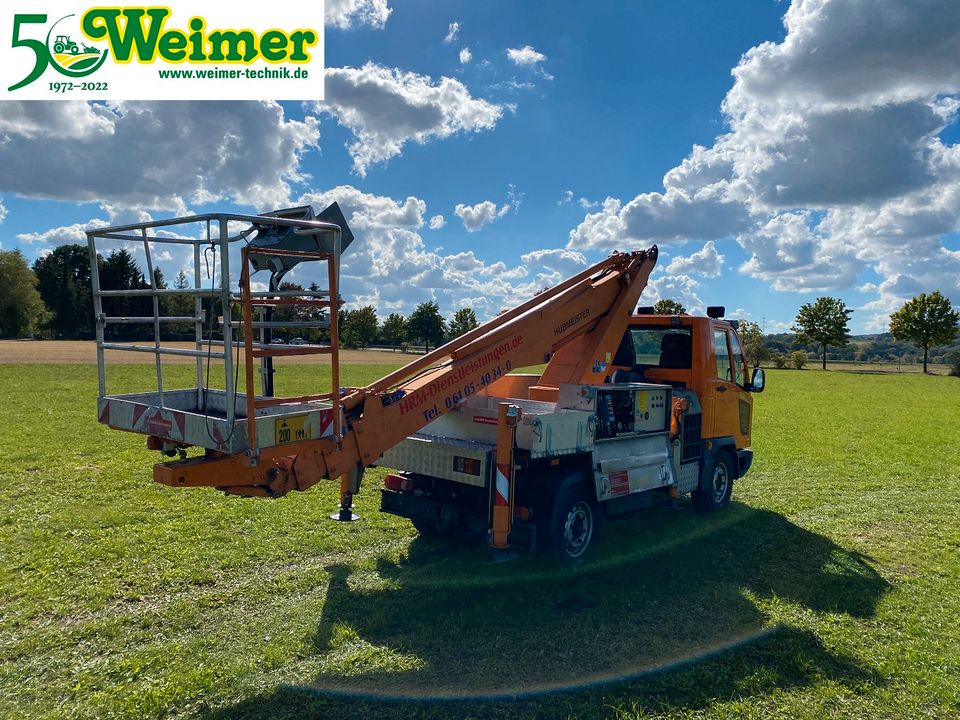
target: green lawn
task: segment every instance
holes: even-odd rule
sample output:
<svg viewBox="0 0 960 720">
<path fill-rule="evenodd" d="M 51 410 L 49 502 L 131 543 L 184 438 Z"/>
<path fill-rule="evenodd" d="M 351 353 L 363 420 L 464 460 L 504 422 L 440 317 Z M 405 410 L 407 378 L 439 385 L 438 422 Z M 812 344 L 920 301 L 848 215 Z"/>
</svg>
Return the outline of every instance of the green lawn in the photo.
<svg viewBox="0 0 960 720">
<path fill-rule="evenodd" d="M 96 371 L 90 366 L 0 366 L 0 716 L 12 718 L 486 718 L 702 718 L 956 718 L 960 706 L 960 379 L 943 377 L 768 371 L 768 388 L 756 404 L 754 469 L 736 487 L 729 511 L 708 517 L 693 515 L 688 500 L 608 523 L 598 564 L 572 576 L 558 576 L 543 557 L 523 556 L 511 563 L 490 565 L 482 544 L 420 540 L 406 521 L 377 513 L 379 471 L 371 471 L 357 502 L 361 522 L 339 525 L 327 519 L 338 497 L 333 483 L 275 501 L 229 498 L 207 489 L 177 490 L 151 483 L 151 464 L 158 459 L 138 436 L 110 431 L 95 422 Z M 286 387 L 307 391 L 328 384 L 323 367 L 284 368 Z M 127 366 L 112 372 L 112 391 L 141 389 L 150 368 Z M 369 365 L 346 371 L 343 384 L 364 384 L 388 369 Z M 171 368 L 167 385 L 190 384 L 190 367 Z"/>
</svg>

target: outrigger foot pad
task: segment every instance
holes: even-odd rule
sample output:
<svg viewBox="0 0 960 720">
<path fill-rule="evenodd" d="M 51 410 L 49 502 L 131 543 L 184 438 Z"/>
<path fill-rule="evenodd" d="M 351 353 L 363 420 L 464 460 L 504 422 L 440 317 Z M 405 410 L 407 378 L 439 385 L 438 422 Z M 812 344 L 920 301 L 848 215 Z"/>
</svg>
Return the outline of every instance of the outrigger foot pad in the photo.
<svg viewBox="0 0 960 720">
<path fill-rule="evenodd" d="M 360 517 L 352 512 L 352 504 L 353 494 L 347 493 L 342 497 L 339 510 L 330 516 L 331 519 L 342 522 L 350 522 L 360 519 Z"/>
</svg>

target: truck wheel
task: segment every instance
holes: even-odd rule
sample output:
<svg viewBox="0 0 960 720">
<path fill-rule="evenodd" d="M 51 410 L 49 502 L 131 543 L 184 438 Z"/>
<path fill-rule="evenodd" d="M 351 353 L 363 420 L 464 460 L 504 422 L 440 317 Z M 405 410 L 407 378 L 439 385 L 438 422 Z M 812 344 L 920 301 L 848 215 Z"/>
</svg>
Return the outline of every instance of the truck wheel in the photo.
<svg viewBox="0 0 960 720">
<path fill-rule="evenodd" d="M 562 486 L 555 500 L 551 517 L 550 534 L 554 553 L 558 561 L 565 566 L 574 566 L 584 563 L 592 557 L 599 543 L 601 524 L 601 515 L 598 506 L 587 485 L 581 482 Z"/>
<path fill-rule="evenodd" d="M 729 503 L 732 491 L 733 477 L 729 455 L 725 452 L 720 452 L 716 457 L 712 471 L 707 483 L 702 488 L 695 490 L 691 493 L 694 509 L 699 512 L 710 512 L 724 508 Z"/>
</svg>

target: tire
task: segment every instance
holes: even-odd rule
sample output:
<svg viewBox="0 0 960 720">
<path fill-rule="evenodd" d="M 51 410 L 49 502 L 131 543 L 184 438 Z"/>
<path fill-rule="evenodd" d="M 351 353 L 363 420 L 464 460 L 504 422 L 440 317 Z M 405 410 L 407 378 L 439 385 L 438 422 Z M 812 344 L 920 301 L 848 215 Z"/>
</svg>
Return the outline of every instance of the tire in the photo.
<svg viewBox="0 0 960 720">
<path fill-rule="evenodd" d="M 55 43 L 54 47 L 53 48 L 55 53 L 63 53 L 65 49 L 65 45 L 62 43 Z"/>
<path fill-rule="evenodd" d="M 716 457 L 709 479 L 703 478 L 708 482 L 700 484 L 706 486 L 695 490 L 691 493 L 694 509 L 698 512 L 711 512 L 722 509 L 728 505 L 732 494 L 733 478 L 732 466 L 729 453 L 720 452 Z"/>
<path fill-rule="evenodd" d="M 599 544 L 602 518 L 599 508 L 588 485 L 582 482 L 577 482 L 562 485 L 553 504 L 549 532 L 551 543 L 555 557 L 560 564 L 566 567 L 582 565 L 593 557 Z"/>
</svg>

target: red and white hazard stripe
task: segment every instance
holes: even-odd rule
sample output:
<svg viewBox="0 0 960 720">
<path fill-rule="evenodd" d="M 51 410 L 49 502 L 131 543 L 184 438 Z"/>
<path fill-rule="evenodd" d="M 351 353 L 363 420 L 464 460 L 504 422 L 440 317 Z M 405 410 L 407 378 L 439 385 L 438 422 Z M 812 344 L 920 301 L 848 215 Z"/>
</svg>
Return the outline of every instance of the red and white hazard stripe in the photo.
<svg viewBox="0 0 960 720">
<path fill-rule="evenodd" d="M 495 495 L 495 505 L 502 506 L 509 506 L 509 483 L 508 479 L 509 467 L 504 464 L 497 464 L 496 468 Z"/>
</svg>

